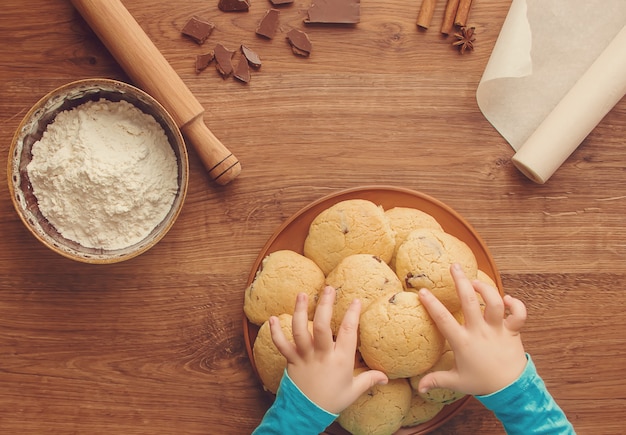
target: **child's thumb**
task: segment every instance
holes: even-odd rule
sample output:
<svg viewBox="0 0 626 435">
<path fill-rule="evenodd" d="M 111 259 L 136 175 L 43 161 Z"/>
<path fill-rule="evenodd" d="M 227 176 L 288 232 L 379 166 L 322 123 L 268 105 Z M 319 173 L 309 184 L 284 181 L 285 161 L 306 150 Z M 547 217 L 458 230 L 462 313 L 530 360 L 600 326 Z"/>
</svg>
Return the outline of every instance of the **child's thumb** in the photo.
<svg viewBox="0 0 626 435">
<path fill-rule="evenodd" d="M 388 382 L 388 378 L 383 372 L 376 370 L 368 370 L 368 371 L 361 373 L 357 375 L 354 381 L 355 389 L 359 391 L 359 395 L 376 385 L 383 385 Z"/>
<path fill-rule="evenodd" d="M 457 377 L 452 371 L 435 371 L 427 374 L 423 376 L 418 385 L 418 391 L 421 393 L 425 393 L 432 389 L 437 388 L 448 388 L 454 390 L 456 390 L 455 386 Z"/>
</svg>

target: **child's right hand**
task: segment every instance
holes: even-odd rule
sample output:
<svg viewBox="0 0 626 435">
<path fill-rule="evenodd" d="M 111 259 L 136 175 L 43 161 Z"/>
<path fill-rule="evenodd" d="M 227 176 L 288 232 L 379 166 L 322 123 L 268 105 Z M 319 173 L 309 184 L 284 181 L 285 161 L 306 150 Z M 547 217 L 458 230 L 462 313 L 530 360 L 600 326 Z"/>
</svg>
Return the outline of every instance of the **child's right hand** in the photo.
<svg viewBox="0 0 626 435">
<path fill-rule="evenodd" d="M 520 331 L 526 319 L 526 308 L 521 301 L 508 295 L 501 297 L 498 290 L 487 284 L 477 281 L 472 282 L 467 278 L 458 263 L 451 266 L 451 272 L 461 301 L 465 324 L 461 325 L 435 296 L 426 289 L 419 290 L 419 297 L 442 333 L 448 341 L 455 355 L 455 366 L 452 370 L 433 372 L 424 376 L 419 383 L 419 391 L 425 392 L 433 388 L 445 388 L 471 395 L 485 395 L 493 393 L 507 386 L 516 380 L 526 367 L 527 360 L 520 336 Z M 482 313 L 475 291 L 481 295 L 486 305 Z M 505 309 L 511 313 L 505 316 Z"/>
</svg>

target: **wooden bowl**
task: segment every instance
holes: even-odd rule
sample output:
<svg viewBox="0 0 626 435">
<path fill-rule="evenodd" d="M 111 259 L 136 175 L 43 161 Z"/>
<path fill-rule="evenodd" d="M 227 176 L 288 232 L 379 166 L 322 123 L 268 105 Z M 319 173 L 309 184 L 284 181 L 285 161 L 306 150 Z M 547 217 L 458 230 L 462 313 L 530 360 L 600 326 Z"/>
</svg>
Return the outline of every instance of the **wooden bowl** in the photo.
<svg viewBox="0 0 626 435">
<path fill-rule="evenodd" d="M 365 199 L 380 205 L 386 210 L 395 207 L 406 207 L 419 209 L 433 216 L 445 230 L 466 243 L 474 253 L 480 270 L 492 278 L 502 294 L 502 282 L 494 261 L 486 245 L 475 230 L 461 215 L 445 204 L 425 194 L 408 189 L 390 186 L 366 186 L 341 191 L 326 196 L 308 205 L 292 216 L 279 227 L 266 243 L 259 254 L 249 274 L 246 286 L 250 285 L 254 279 L 263 259 L 272 252 L 285 249 L 303 254 L 303 246 L 311 223 L 318 214 L 336 203 L 351 199 Z M 444 407 L 433 419 L 417 426 L 402 428 L 395 435 L 410 435 L 427 434 L 442 425 L 460 411 L 469 399 L 469 395 Z M 258 375 L 252 351 L 259 327 L 249 322 L 244 313 L 243 320 L 244 338 L 249 359 L 254 371 Z M 331 435 L 342 435 L 349 433 L 334 422 L 324 433 Z"/>
<path fill-rule="evenodd" d="M 187 190 L 189 169 L 187 152 L 183 138 L 175 122 L 169 114 L 154 98 L 137 88 L 123 82 L 106 79 L 88 79 L 69 83 L 54 90 L 38 101 L 25 116 L 12 139 L 8 161 L 8 181 L 11 198 L 18 215 L 31 233 L 43 244 L 58 254 L 76 261 L 98 264 L 114 263 L 130 259 L 146 251 L 156 244 L 170 229 L 178 216 L 183 205 Z M 114 102 L 124 100 L 150 115 L 161 125 L 175 154 L 178 168 L 178 190 L 175 195 L 171 208 L 164 219 L 142 240 L 130 246 L 120 249 L 107 249 L 86 247 L 64 237 L 56 229 L 41 213 L 28 176 L 27 166 L 32 158 L 32 145 L 42 137 L 47 127 L 61 111 L 69 110 L 88 101 L 96 101 L 102 98 Z"/>
</svg>

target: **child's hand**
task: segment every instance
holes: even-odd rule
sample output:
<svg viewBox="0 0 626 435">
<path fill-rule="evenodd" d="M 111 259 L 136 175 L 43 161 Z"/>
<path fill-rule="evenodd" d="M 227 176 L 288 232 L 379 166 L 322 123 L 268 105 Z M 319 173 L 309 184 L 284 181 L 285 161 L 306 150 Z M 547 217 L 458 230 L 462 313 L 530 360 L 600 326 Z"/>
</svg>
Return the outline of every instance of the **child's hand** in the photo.
<svg viewBox="0 0 626 435">
<path fill-rule="evenodd" d="M 446 388 L 472 395 L 484 395 L 493 393 L 505 387 L 517 379 L 527 365 L 527 360 L 520 336 L 520 330 L 526 319 L 526 308 L 522 302 L 508 295 L 502 298 L 497 289 L 484 283 L 476 281 L 472 283 L 466 277 L 459 265 L 455 264 L 450 268 L 462 306 L 465 321 L 465 325 L 460 325 L 451 314 L 433 294 L 423 288 L 419 293 L 420 299 L 449 343 L 455 355 L 455 366 L 452 370 L 435 372 L 425 375 L 419 383 L 419 390 L 425 392 L 432 388 Z M 486 305 L 483 315 L 475 291 L 481 295 Z M 505 316 L 505 309 L 511 313 Z"/>
<path fill-rule="evenodd" d="M 345 315 L 334 343 L 330 323 L 336 290 L 328 285 L 324 290 L 319 301 L 313 321 L 313 337 L 309 332 L 307 326 L 308 322 L 307 313 L 308 300 L 306 294 L 298 294 L 296 302 L 292 326 L 295 345 L 286 339 L 275 316 L 269 319 L 272 338 L 277 348 L 287 358 L 287 371 L 291 379 L 310 400 L 328 412 L 338 414 L 351 404 L 363 393 L 376 384 L 387 383 L 387 376 L 380 371 L 370 370 L 354 377 L 353 373 L 357 340 L 357 335 L 361 305 L 359 300 L 353 301 Z"/>
</svg>

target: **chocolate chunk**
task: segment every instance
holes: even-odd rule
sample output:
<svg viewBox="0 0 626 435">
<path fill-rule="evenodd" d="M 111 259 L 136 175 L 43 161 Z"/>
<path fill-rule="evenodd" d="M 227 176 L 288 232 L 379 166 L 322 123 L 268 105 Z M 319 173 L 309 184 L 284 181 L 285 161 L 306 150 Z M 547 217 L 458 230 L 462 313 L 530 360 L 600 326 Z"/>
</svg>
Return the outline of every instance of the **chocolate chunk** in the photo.
<svg viewBox="0 0 626 435">
<path fill-rule="evenodd" d="M 202 71 L 207 68 L 214 59 L 214 53 L 215 52 L 211 51 L 210 52 L 205 54 L 199 55 L 196 56 L 195 67 L 196 73 L 200 73 Z"/>
<path fill-rule="evenodd" d="M 312 45 L 308 36 L 306 33 L 294 28 L 287 33 L 287 38 L 291 46 L 293 53 L 300 56 L 307 57 L 309 56 L 312 49 Z"/>
<path fill-rule="evenodd" d="M 215 27 L 213 23 L 194 16 L 187 22 L 181 31 L 182 34 L 194 40 L 196 43 L 201 44 L 205 42 L 212 32 Z"/>
<path fill-rule="evenodd" d="M 232 58 L 234 52 L 230 51 L 221 44 L 217 44 L 214 51 L 215 58 L 216 64 L 216 69 L 224 79 L 225 78 L 231 75 L 233 71 Z"/>
<path fill-rule="evenodd" d="M 277 5 L 278 6 L 282 5 L 291 4 L 295 1 L 293 0 L 270 0 L 273 5 Z"/>
<path fill-rule="evenodd" d="M 355 24 L 360 22 L 360 0 L 312 0 L 312 4 L 308 10 L 308 17 L 304 23 L 344 24 Z"/>
<path fill-rule="evenodd" d="M 275 9 L 269 9 L 259 23 L 256 30 L 256 34 L 271 39 L 273 38 L 275 34 L 278 27 L 279 22 L 279 18 L 280 12 Z"/>
<path fill-rule="evenodd" d="M 235 12 L 248 11 L 250 6 L 250 0 L 219 0 L 218 5 L 219 9 L 225 12 Z"/>
<path fill-rule="evenodd" d="M 261 67 L 261 62 L 260 58 L 257 53 L 256 53 L 244 45 L 241 45 L 241 50 L 243 55 L 247 60 L 250 65 L 252 67 L 257 69 Z"/>
<path fill-rule="evenodd" d="M 414 289 L 425 288 L 432 288 L 433 283 L 430 279 L 426 274 L 422 273 L 413 274 L 412 272 L 408 272 L 405 277 L 405 284 L 407 289 L 416 288 Z"/>
<path fill-rule="evenodd" d="M 247 58 L 245 56 L 241 56 L 237 65 L 237 67 L 234 73 L 234 77 L 242 82 L 247 83 L 251 80 L 250 71 Z"/>
</svg>

